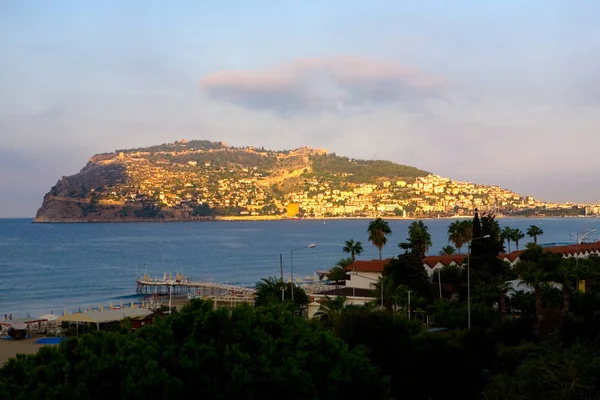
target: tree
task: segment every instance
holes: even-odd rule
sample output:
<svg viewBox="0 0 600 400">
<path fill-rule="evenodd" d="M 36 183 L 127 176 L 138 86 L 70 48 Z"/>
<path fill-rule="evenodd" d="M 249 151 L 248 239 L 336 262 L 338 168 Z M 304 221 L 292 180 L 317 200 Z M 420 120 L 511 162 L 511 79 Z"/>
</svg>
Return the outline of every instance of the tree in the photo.
<svg viewBox="0 0 600 400">
<path fill-rule="evenodd" d="M 568 313 L 570 309 L 570 299 L 575 289 L 574 281 L 577 279 L 578 272 L 575 267 L 575 263 L 568 259 L 562 259 L 560 264 L 553 275 L 553 281 L 562 284 L 563 302 L 563 309 L 565 313 Z"/>
<path fill-rule="evenodd" d="M 540 246 L 532 244 L 521 256 L 515 268 L 521 279 L 528 285 L 533 288 L 534 292 L 536 308 L 536 315 L 539 327 L 543 319 L 542 284 L 551 280 L 553 276 L 556 276 L 556 272 L 562 261 L 562 256 L 558 254 L 548 252 L 544 252 Z"/>
<path fill-rule="evenodd" d="M 455 254 L 455 248 L 449 245 L 445 245 L 439 253 L 440 256 L 448 255 L 452 255 Z"/>
<path fill-rule="evenodd" d="M 432 244 L 431 237 L 430 233 L 428 231 L 428 227 L 421 221 L 414 221 L 409 225 L 408 232 L 409 236 L 407 239 L 411 246 L 413 250 L 419 255 L 421 259 L 424 258 L 429 248 Z"/>
<path fill-rule="evenodd" d="M 448 228 L 448 238 L 449 242 L 452 242 L 460 254 L 462 246 L 467 242 L 466 237 L 466 230 L 465 232 L 466 225 L 461 221 L 455 221 L 450 224 Z"/>
<path fill-rule="evenodd" d="M 346 253 L 351 254 L 352 261 L 355 261 L 355 255 L 360 255 L 363 251 L 362 243 L 360 241 L 356 242 L 352 239 L 349 240 L 344 243 L 343 251 Z"/>
<path fill-rule="evenodd" d="M 97 332 L 70 339 L 55 347 L 42 348 L 36 355 L 19 357 L 8 362 L 0 371 L 0 395 L 14 400 L 37 399 L 59 400 L 123 398 L 134 399 L 167 399 L 188 397 L 190 393 L 201 399 L 312 399 L 361 398 L 388 399 L 388 384 L 360 347 L 351 349 L 333 334 L 278 307 L 258 308 L 243 306 L 213 310 L 213 303 L 196 299 L 173 315 L 156 319 L 153 326 L 145 326 L 134 333 Z"/>
<path fill-rule="evenodd" d="M 539 235 L 540 237 L 544 233 L 542 229 L 535 225 L 530 225 L 526 232 L 527 236 L 532 237 L 534 241 L 535 244 L 537 244 L 537 239 Z"/>
<path fill-rule="evenodd" d="M 346 269 L 340 266 L 337 266 L 330 269 L 327 274 L 327 278 L 331 281 L 337 282 L 341 281 L 345 281 L 346 277 Z"/>
<path fill-rule="evenodd" d="M 292 298 L 291 291 L 293 288 L 294 300 L 294 304 L 293 308 L 296 310 L 301 309 L 308 305 L 309 299 L 305 291 L 299 285 L 283 282 L 280 278 L 270 277 L 261 279 L 255 286 L 256 291 L 255 296 L 255 304 L 258 306 L 264 306 L 284 302 L 290 304 Z"/>
<path fill-rule="evenodd" d="M 513 229 L 507 226 L 503 228 L 501 232 L 501 236 L 502 240 L 507 242 L 508 247 L 508 251 L 509 253 L 511 252 L 510 248 L 510 244 L 512 239 L 512 233 Z"/>
<path fill-rule="evenodd" d="M 406 285 L 416 292 L 419 296 L 429 298 L 431 294 L 429 277 L 423 265 L 421 258 L 416 253 L 408 252 L 401 254 L 397 257 L 392 259 L 386 266 L 383 275 L 392 277 L 395 287 L 402 285 Z"/>
<path fill-rule="evenodd" d="M 512 230 L 511 238 L 515 243 L 518 252 L 519 248 L 519 241 L 525 237 L 525 234 L 518 228 L 516 228 Z"/>
<path fill-rule="evenodd" d="M 338 261 L 336 265 L 340 267 L 345 268 L 352 264 L 355 261 L 351 260 L 353 259 L 349 257 L 347 258 L 343 258 Z"/>
<path fill-rule="evenodd" d="M 374 246 L 378 248 L 379 252 L 379 259 L 382 260 L 382 249 L 387 242 L 387 236 L 392 234 L 391 229 L 386 221 L 379 217 L 375 220 L 370 222 L 368 227 L 368 231 L 369 235 L 368 239 Z"/>
<path fill-rule="evenodd" d="M 514 369 L 495 376 L 491 380 L 482 397 L 485 400 L 538 399 L 559 400 L 598 399 L 599 386 L 597 377 L 600 373 L 600 359 L 597 350 L 579 344 L 572 346 L 559 345 L 550 342 L 537 347 L 526 343 L 514 349 L 503 349 L 500 354 L 502 364 L 515 365 Z"/>
<path fill-rule="evenodd" d="M 342 296 L 338 296 L 333 298 L 326 296 L 325 300 L 321 305 L 318 312 L 314 315 L 315 317 L 326 321 L 329 326 L 334 326 L 344 309 L 346 301 L 346 297 Z"/>
<path fill-rule="evenodd" d="M 511 289 L 511 284 L 507 280 L 505 276 L 501 275 L 497 275 L 494 281 L 494 287 L 498 290 L 500 299 L 499 303 L 499 307 L 501 318 L 504 320 L 507 314 L 506 295 L 507 291 Z"/>
</svg>

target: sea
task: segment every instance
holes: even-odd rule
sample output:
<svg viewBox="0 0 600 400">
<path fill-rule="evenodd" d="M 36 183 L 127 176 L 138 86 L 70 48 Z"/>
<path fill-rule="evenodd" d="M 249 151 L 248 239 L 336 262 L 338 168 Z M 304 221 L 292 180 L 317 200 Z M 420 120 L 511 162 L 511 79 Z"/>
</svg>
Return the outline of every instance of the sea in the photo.
<svg viewBox="0 0 600 400">
<path fill-rule="evenodd" d="M 314 277 L 316 271 L 330 268 L 347 255 L 342 250 L 345 240 L 362 241 L 364 252 L 358 259 L 378 259 L 378 250 L 367 241 L 369 219 L 359 219 L 252 221 L 224 221 L 185 223 L 125 223 L 33 224 L 31 219 L 0 219 L 0 315 L 12 313 L 14 317 L 34 317 L 40 314 L 72 312 L 102 304 L 141 301 L 141 296 L 136 293 L 136 278 L 146 273 L 152 277 L 161 277 L 166 273 L 182 273 L 193 281 L 212 281 L 251 287 L 263 277 L 280 276 L 282 267 L 287 280 L 293 264 L 294 276 L 305 279 Z M 575 243 L 578 234 L 600 229 L 600 218 L 555 218 L 551 219 L 499 219 L 500 225 L 525 230 L 532 223 L 542 228 L 545 234 L 537 240 L 541 243 Z M 411 220 L 390 219 L 389 224 L 393 232 L 383 250 L 383 258 L 400 254 L 397 244 L 405 240 Z M 452 219 L 424 219 L 431 233 L 433 245 L 428 254 L 435 255 L 448 243 L 447 230 Z M 586 241 L 598 240 L 594 233 L 587 237 Z M 526 237 L 519 246 L 524 246 L 530 239 Z"/>
</svg>

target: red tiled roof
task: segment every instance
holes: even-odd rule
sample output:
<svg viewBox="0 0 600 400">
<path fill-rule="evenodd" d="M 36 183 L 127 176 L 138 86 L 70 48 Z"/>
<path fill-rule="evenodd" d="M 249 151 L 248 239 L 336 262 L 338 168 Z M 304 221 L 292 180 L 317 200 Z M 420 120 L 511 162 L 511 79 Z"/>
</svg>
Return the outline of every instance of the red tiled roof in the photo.
<svg viewBox="0 0 600 400">
<path fill-rule="evenodd" d="M 502 253 L 498 255 L 498 258 L 503 259 L 505 258 L 509 260 L 511 263 L 515 261 L 517 257 L 519 257 L 522 253 L 523 255 L 524 250 L 517 250 L 519 251 L 514 251 L 510 253 Z"/>
<path fill-rule="evenodd" d="M 423 263 L 427 265 L 432 268 L 439 263 L 441 263 L 445 266 L 447 266 L 454 262 L 459 265 L 463 263 L 467 256 L 463 254 L 453 254 L 455 255 L 432 256 L 428 256 L 423 259 Z"/>
<path fill-rule="evenodd" d="M 382 273 L 387 265 L 392 259 L 385 259 L 383 260 L 369 260 L 371 261 L 362 260 L 356 261 L 346 267 L 346 271 L 370 272 Z"/>
<path fill-rule="evenodd" d="M 593 252 L 600 251 L 600 241 L 587 244 L 577 244 L 562 246 L 545 247 L 542 251 L 568 255 L 572 255 L 584 253 L 589 254 Z M 432 268 L 440 261 L 445 267 L 453 261 L 460 265 L 465 259 L 467 255 L 459 254 L 447 256 L 429 256 L 424 258 L 423 263 L 429 267 Z M 511 263 L 515 261 L 517 257 L 521 256 L 526 250 L 519 250 L 508 253 L 502 253 L 498 255 L 498 259 L 508 259 Z"/>
</svg>

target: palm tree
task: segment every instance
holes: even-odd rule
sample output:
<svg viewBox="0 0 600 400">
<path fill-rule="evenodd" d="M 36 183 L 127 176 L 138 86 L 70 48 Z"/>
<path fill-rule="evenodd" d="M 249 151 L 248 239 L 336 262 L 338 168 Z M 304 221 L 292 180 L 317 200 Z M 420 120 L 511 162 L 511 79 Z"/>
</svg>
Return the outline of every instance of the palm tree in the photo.
<svg viewBox="0 0 600 400">
<path fill-rule="evenodd" d="M 370 222 L 368 227 L 368 231 L 369 235 L 368 239 L 374 246 L 378 248 L 379 252 L 379 259 L 382 260 L 382 249 L 387 242 L 387 236 L 392 234 L 391 230 L 388 223 L 379 217 L 375 220 Z"/>
<path fill-rule="evenodd" d="M 349 240 L 344 243 L 343 251 L 346 253 L 351 254 L 352 261 L 355 261 L 355 255 L 360 255 L 363 251 L 362 243 L 360 241 L 356 242 L 352 239 Z"/>
<path fill-rule="evenodd" d="M 533 263 L 531 264 L 523 262 L 519 268 L 521 271 L 521 277 L 522 281 L 528 285 L 533 288 L 534 292 L 536 308 L 536 316 L 539 325 L 543 318 L 543 311 L 542 292 L 541 288 L 542 284 L 546 281 L 544 275 L 545 275 L 543 269 Z"/>
<path fill-rule="evenodd" d="M 282 292 L 285 288 L 284 282 L 280 279 L 273 277 L 269 277 L 267 278 L 262 278 L 255 286 L 255 303 L 257 306 L 264 305 L 275 302 L 282 302 Z"/>
<path fill-rule="evenodd" d="M 553 276 L 554 280 L 562 285 L 563 299 L 563 309 L 565 313 L 568 313 L 570 308 L 570 301 L 571 295 L 574 290 L 574 282 L 577 278 L 577 271 L 575 271 L 575 265 L 571 260 L 567 259 L 562 259 L 560 265 Z"/>
<path fill-rule="evenodd" d="M 463 245 L 464 245 L 466 241 L 465 238 L 466 234 L 465 229 L 465 225 L 460 221 L 455 221 L 450 224 L 448 228 L 448 241 L 453 243 L 458 251 L 459 255 Z"/>
<path fill-rule="evenodd" d="M 440 256 L 448 255 L 452 255 L 455 254 L 455 250 L 453 246 L 448 245 L 444 247 L 443 247 L 441 251 L 439 253 Z"/>
<path fill-rule="evenodd" d="M 512 286 L 511 283 L 506 281 L 506 277 L 502 275 L 498 275 L 494 280 L 494 284 L 500 295 L 500 300 L 499 304 L 501 319 L 505 319 L 507 314 L 506 297 L 506 292 L 511 289 Z"/>
<path fill-rule="evenodd" d="M 321 305 L 318 312 L 314 314 L 315 317 L 321 319 L 326 320 L 331 326 L 335 324 L 339 318 L 342 313 L 345 306 L 346 297 L 340 296 L 333 298 L 326 296 L 325 301 Z"/>
<path fill-rule="evenodd" d="M 527 232 L 526 232 L 528 236 L 533 238 L 534 239 L 534 243 L 537 244 L 537 237 L 543 235 L 544 233 L 542 229 L 535 225 L 531 225 L 527 230 Z"/>
<path fill-rule="evenodd" d="M 512 238 L 512 233 L 513 229 L 507 226 L 503 228 L 501 232 L 501 238 L 502 240 L 507 242 L 508 249 L 508 253 L 510 253 L 511 252 L 510 245 Z"/>
<path fill-rule="evenodd" d="M 348 257 L 349 258 L 343 258 L 339 260 L 335 265 L 343 268 L 345 268 L 353 263 L 353 262 L 352 258 Z"/>
<path fill-rule="evenodd" d="M 464 242 L 462 243 L 466 243 L 470 242 L 473 237 L 473 220 L 468 219 L 470 220 L 464 220 L 460 222 L 462 233 L 463 231 L 464 238 Z"/>
<path fill-rule="evenodd" d="M 525 236 L 525 234 L 518 228 L 514 228 L 516 229 L 512 229 L 511 238 L 515 243 L 518 252 L 519 248 L 519 240 L 523 239 Z"/>
<path fill-rule="evenodd" d="M 423 258 L 431 245 L 432 245 L 431 236 L 428 231 L 428 227 L 421 221 L 415 221 L 411 223 L 408 229 L 409 236 L 408 240 L 411 244 L 414 250 Z"/>
</svg>

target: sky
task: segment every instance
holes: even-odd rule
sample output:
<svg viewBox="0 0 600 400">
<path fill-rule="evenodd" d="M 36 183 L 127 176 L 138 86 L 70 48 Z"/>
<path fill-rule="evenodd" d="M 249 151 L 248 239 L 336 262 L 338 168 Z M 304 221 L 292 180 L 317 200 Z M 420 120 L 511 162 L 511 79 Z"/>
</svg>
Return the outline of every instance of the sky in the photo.
<svg viewBox="0 0 600 400">
<path fill-rule="evenodd" d="M 55 1 L 8 0 L 0 2 L 0 217 L 34 217 L 43 196 L 61 177 L 76 174 L 93 154 L 187 139 L 215 140 L 238 146 L 253 145 L 273 149 L 289 149 L 304 146 L 323 148 L 339 155 L 365 159 L 383 159 L 413 166 L 454 179 L 499 186 L 547 201 L 588 203 L 600 200 L 600 30 L 600 2 L 593 0 L 464 1 L 338 0 L 319 1 L 251 0 L 155 1 L 151 0 Z"/>
</svg>

